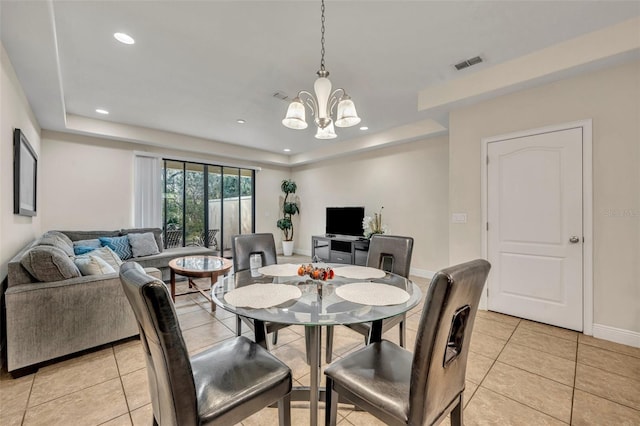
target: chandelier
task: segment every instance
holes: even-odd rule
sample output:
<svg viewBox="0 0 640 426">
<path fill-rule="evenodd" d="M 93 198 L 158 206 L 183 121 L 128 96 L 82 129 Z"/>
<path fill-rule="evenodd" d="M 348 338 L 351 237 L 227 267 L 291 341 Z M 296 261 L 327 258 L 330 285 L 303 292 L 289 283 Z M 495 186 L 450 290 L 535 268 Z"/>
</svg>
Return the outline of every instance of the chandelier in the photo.
<svg viewBox="0 0 640 426">
<path fill-rule="evenodd" d="M 342 87 L 331 92 L 332 84 L 328 78 L 329 73 L 325 68 L 325 9 L 324 0 L 322 0 L 321 9 L 321 57 L 320 68 L 317 72 L 318 77 L 314 84 L 315 97 L 310 92 L 301 90 L 289 105 L 286 116 L 282 121 L 283 126 L 293 129 L 306 129 L 308 125 L 305 116 L 305 103 L 315 117 L 314 121 L 318 128 L 315 137 L 319 139 L 332 139 L 337 137 L 334 127 L 352 127 L 361 121 L 356 112 L 355 104 Z M 337 113 L 335 121 L 331 118 L 337 104 Z"/>
</svg>

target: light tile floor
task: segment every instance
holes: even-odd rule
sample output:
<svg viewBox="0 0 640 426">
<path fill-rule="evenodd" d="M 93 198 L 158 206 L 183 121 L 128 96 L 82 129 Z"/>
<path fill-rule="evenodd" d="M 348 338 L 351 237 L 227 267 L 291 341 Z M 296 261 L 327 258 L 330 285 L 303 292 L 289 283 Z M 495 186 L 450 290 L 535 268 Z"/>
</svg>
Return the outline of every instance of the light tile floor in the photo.
<svg viewBox="0 0 640 426">
<path fill-rule="evenodd" d="M 479 311 L 476 319 L 468 364 L 464 419 L 466 425 L 640 425 L 640 349 L 600 340 L 574 332 L 492 312 Z M 15 380 L 5 373 L 0 377 L 0 425 L 150 425 L 152 417 L 145 366 L 139 340 L 132 339 L 40 368 L 36 373 Z M 234 336 L 235 320 L 233 315 L 221 309 L 211 314 L 209 303 L 199 295 L 178 296 L 176 307 L 186 343 L 192 354 Z M 278 344 L 272 352 L 292 367 L 295 385 L 309 385 L 309 371 L 304 359 L 304 330 L 300 327 L 290 327 L 280 331 Z M 335 327 L 334 358 L 339 358 L 363 345 L 361 336 L 344 327 Z M 366 413 L 340 405 L 339 423 L 343 425 L 377 425 L 381 423 Z M 277 424 L 277 410 L 268 408 L 243 421 L 244 426 Z M 295 402 L 291 405 L 293 425 L 306 425 L 309 421 L 308 403 Z M 421 311 L 421 305 L 407 314 L 408 347 L 412 347 Z M 397 342 L 397 330 L 390 330 L 384 337 Z M 425 292 L 427 279 L 413 278 Z M 320 419 L 325 415 L 321 404 Z"/>
</svg>

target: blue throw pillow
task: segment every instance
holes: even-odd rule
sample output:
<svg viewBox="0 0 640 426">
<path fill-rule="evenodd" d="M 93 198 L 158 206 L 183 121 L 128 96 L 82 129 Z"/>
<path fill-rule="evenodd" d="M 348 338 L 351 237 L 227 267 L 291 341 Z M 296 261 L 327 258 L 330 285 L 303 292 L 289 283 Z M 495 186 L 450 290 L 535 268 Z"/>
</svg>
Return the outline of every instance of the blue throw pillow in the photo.
<svg viewBox="0 0 640 426">
<path fill-rule="evenodd" d="M 74 245 L 74 254 L 77 256 L 85 254 L 92 251 L 96 249 L 96 247 L 82 246 L 78 246 Z"/>
<path fill-rule="evenodd" d="M 110 248 L 123 260 L 129 259 L 133 257 L 132 251 L 129 240 L 127 235 L 120 237 L 100 237 L 99 239 L 102 245 Z"/>
<path fill-rule="evenodd" d="M 76 256 L 85 254 L 95 249 L 103 247 L 101 243 L 98 238 L 92 239 L 78 240 L 73 242 L 74 253 Z"/>
</svg>

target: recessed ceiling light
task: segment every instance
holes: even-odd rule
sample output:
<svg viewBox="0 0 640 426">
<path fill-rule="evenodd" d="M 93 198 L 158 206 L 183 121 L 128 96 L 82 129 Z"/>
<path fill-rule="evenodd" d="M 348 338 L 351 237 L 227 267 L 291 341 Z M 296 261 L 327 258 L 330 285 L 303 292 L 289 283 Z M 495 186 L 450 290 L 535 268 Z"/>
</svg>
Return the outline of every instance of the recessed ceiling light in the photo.
<svg viewBox="0 0 640 426">
<path fill-rule="evenodd" d="M 109 110 L 108 112 L 107 110 L 98 108 L 98 109 L 95 110 L 96 112 L 100 114 L 107 115 L 109 114 Z"/>
<path fill-rule="evenodd" d="M 237 121 L 236 119 L 237 123 L 241 124 L 245 124 L 246 122 L 246 120 L 242 119 L 237 119 Z"/>
<path fill-rule="evenodd" d="M 114 38 L 120 42 L 124 44 L 126 44 L 131 45 L 135 43 L 135 41 L 132 37 L 127 34 L 118 32 L 119 33 L 114 33 Z"/>
<path fill-rule="evenodd" d="M 285 152 L 289 152 L 292 150 L 288 148 L 286 148 L 282 150 Z"/>
<path fill-rule="evenodd" d="M 359 128 L 361 129 L 359 130 L 364 130 L 362 131 L 367 130 L 370 129 L 366 126 L 363 126 Z"/>
</svg>

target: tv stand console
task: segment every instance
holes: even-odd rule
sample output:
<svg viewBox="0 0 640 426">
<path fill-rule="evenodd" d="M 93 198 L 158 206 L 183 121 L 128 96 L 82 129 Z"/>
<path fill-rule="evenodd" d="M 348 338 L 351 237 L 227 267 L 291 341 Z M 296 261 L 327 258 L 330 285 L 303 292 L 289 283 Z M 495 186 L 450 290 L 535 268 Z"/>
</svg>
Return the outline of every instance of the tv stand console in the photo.
<svg viewBox="0 0 640 426">
<path fill-rule="evenodd" d="M 339 263 L 360 265 L 365 266 L 367 259 L 369 247 L 369 239 L 350 236 L 328 234 L 321 236 L 312 236 L 312 258 L 317 257 L 323 262 L 332 263 Z"/>
</svg>

